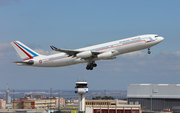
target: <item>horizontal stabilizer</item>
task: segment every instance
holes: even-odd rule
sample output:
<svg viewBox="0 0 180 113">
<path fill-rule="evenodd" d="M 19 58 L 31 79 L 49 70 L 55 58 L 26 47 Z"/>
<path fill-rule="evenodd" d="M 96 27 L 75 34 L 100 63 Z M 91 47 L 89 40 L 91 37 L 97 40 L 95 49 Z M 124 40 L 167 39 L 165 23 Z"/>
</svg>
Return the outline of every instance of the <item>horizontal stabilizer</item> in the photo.
<svg viewBox="0 0 180 113">
<path fill-rule="evenodd" d="M 19 63 L 23 64 L 32 65 L 34 64 L 34 61 L 31 60 L 27 62 L 19 61 L 11 62 L 14 63 Z"/>
<path fill-rule="evenodd" d="M 11 63 L 26 63 L 28 62 L 18 61 L 16 61 L 14 62 Z"/>
</svg>

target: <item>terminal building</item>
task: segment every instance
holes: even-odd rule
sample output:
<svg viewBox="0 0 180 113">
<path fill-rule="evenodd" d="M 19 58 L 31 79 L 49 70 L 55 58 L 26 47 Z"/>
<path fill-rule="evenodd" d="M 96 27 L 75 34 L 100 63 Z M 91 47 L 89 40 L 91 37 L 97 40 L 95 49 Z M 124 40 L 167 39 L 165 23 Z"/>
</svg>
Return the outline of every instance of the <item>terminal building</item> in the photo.
<svg viewBox="0 0 180 113">
<path fill-rule="evenodd" d="M 141 113 L 141 105 L 137 104 L 132 105 L 128 105 L 126 101 L 110 100 L 86 100 L 85 105 L 85 112 L 88 113 Z"/>
<path fill-rule="evenodd" d="M 175 112 L 173 113 L 179 113 L 180 111 L 180 84 L 130 84 L 132 85 L 128 85 L 127 90 L 127 94 L 128 104 L 134 104 L 135 102 L 141 104 L 142 111 L 143 110 L 159 111 L 166 110 L 170 110 Z"/>
</svg>

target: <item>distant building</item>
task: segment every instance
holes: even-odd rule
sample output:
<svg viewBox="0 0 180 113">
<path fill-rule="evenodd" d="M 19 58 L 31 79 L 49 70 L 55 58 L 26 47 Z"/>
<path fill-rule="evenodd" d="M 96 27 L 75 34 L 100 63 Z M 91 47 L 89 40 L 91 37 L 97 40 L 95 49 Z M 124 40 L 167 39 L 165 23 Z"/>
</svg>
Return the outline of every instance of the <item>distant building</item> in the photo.
<svg viewBox="0 0 180 113">
<path fill-rule="evenodd" d="M 78 100 L 77 99 L 73 99 L 71 100 L 67 100 L 66 103 L 66 108 L 69 109 L 78 109 Z"/>
<path fill-rule="evenodd" d="M 47 111 L 43 109 L 0 109 L 0 113 L 47 113 Z"/>
<path fill-rule="evenodd" d="M 147 110 L 159 111 L 164 110 L 169 110 L 169 109 L 174 111 L 174 113 L 179 113 L 180 111 L 180 84 L 132 84 L 127 87 L 127 94 L 128 102 L 129 104 L 133 104 L 137 103 L 141 104 L 142 109 Z"/>
<path fill-rule="evenodd" d="M 34 98 L 38 99 L 39 98 L 44 98 L 44 95 L 26 95 L 26 97 Z"/>
<path fill-rule="evenodd" d="M 65 106 L 65 99 L 63 98 L 54 97 L 48 98 L 40 98 L 36 99 L 36 98 L 25 97 L 23 98 L 17 99 L 12 101 L 12 107 L 15 109 L 58 109 L 61 105 L 61 107 L 64 106 Z"/>
<path fill-rule="evenodd" d="M 6 109 L 6 100 L 2 98 L 0 98 L 0 109 Z"/>
</svg>

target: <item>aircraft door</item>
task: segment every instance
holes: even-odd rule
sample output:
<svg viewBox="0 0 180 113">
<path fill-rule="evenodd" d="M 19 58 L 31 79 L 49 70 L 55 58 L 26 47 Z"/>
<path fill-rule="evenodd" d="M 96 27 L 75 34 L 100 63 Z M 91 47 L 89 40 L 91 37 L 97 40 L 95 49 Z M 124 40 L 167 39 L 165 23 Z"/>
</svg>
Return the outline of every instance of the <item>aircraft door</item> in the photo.
<svg viewBox="0 0 180 113">
<path fill-rule="evenodd" d="M 148 47 L 152 46 L 152 43 L 151 42 L 155 40 L 151 37 L 148 37 L 144 40 L 146 40 L 146 45 L 145 43 L 146 46 L 144 47 Z"/>
</svg>

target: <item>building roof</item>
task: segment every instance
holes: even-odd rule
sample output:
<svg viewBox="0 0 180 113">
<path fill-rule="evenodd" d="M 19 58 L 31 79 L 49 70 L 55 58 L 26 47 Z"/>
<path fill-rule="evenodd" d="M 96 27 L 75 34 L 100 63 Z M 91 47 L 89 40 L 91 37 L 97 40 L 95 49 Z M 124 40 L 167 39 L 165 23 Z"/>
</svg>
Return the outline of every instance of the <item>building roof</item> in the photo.
<svg viewBox="0 0 180 113">
<path fill-rule="evenodd" d="M 132 84 L 128 86 L 127 91 L 127 98 L 176 98 L 180 99 L 180 84 Z"/>
</svg>

